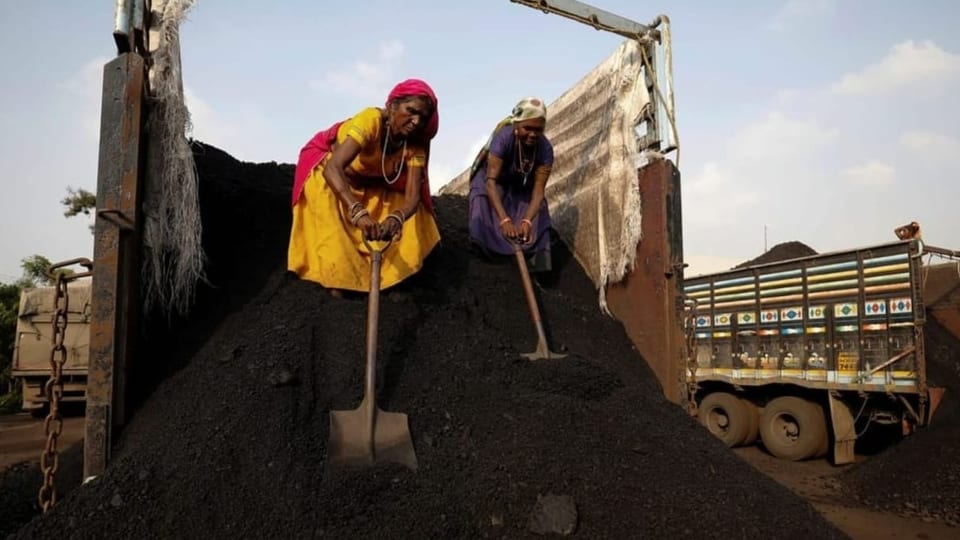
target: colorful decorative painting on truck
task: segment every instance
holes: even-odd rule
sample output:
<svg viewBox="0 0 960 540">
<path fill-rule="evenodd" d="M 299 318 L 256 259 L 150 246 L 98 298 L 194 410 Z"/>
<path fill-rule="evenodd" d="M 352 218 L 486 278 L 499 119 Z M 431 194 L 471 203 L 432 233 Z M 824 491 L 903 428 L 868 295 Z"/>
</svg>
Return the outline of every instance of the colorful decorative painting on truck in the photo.
<svg viewBox="0 0 960 540">
<path fill-rule="evenodd" d="M 917 388 L 917 358 L 908 350 L 916 341 L 916 315 L 911 308 L 919 289 L 918 245 L 913 240 L 744 268 L 685 280 L 684 289 L 687 300 L 695 300 L 697 328 L 715 327 L 713 332 L 696 331 L 697 380 L 719 379 L 745 385 L 779 382 L 870 390 L 894 389 L 907 392 Z"/>
</svg>

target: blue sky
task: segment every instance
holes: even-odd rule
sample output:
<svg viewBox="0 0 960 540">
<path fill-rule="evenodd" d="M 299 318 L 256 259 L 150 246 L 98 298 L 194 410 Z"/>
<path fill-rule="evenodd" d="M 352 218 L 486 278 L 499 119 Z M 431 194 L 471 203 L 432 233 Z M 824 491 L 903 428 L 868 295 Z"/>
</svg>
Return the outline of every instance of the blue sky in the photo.
<svg viewBox="0 0 960 540">
<path fill-rule="evenodd" d="M 681 146 L 685 254 L 693 273 L 722 269 L 762 253 L 766 225 L 769 244 L 798 239 L 822 252 L 894 240 L 893 227 L 915 219 L 921 223 L 928 243 L 960 249 L 960 181 L 960 106 L 955 97 L 960 89 L 960 3 L 943 0 L 918 1 L 908 10 L 901 1 L 831 0 L 640 2 L 632 0 L 592 0 L 592 5 L 644 23 L 663 12 L 672 19 L 677 117 Z M 380 105 L 392 84 L 407 77 L 425 78 L 439 94 L 441 126 L 431 163 L 434 189 L 463 170 L 492 126 L 522 97 L 535 94 L 552 101 L 616 49 L 622 38 L 503 0 L 309 1 L 198 0 L 181 30 L 185 85 L 196 137 L 246 161 L 294 162 L 303 143 L 316 131 L 367 106 Z M 95 190 L 102 67 L 116 53 L 112 38 L 114 1 L 4 1 L 0 2 L 0 113 L 5 129 L 0 131 L 0 282 L 20 276 L 19 260 L 37 252 L 55 261 L 93 254 L 88 218 L 64 218 L 59 203 L 69 185 Z"/>
</svg>

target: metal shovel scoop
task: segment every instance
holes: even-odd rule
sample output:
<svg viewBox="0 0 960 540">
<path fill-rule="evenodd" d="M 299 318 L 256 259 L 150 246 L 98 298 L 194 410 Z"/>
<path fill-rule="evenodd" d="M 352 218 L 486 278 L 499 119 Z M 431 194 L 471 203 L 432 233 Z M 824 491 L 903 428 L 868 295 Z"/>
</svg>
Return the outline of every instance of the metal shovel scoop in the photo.
<svg viewBox="0 0 960 540">
<path fill-rule="evenodd" d="M 366 375 L 364 396 L 358 408 L 353 410 L 330 410 L 330 432 L 327 447 L 327 465 L 335 467 L 366 466 L 384 462 L 400 463 L 413 470 L 417 470 L 417 459 L 409 431 L 408 416 L 403 413 L 385 412 L 378 407 L 376 401 L 376 362 L 380 283 L 380 272 L 383 252 L 393 243 L 389 240 L 383 249 L 377 251 L 364 239 L 372 258 L 371 284 L 368 302 L 366 353 Z"/>
<path fill-rule="evenodd" d="M 549 349 L 545 332 L 540 313 L 526 261 L 522 252 L 520 243 L 513 241 L 514 252 L 518 264 L 525 293 L 531 316 L 535 326 L 538 338 L 536 350 L 530 353 L 522 353 L 522 356 L 529 360 L 558 359 L 566 357 L 567 355 L 554 352 Z"/>
</svg>

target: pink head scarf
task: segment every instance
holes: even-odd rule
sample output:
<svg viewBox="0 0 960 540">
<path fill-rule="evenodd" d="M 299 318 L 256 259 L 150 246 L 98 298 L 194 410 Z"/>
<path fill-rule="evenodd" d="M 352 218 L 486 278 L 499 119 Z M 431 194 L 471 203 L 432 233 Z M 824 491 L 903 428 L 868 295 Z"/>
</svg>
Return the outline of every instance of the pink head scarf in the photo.
<svg viewBox="0 0 960 540">
<path fill-rule="evenodd" d="M 424 129 L 416 140 L 425 147 L 427 160 L 423 170 L 421 193 L 421 201 L 429 212 L 433 213 L 431 193 L 427 171 L 429 164 L 430 142 L 437 134 L 439 126 L 439 119 L 438 100 L 432 88 L 424 81 L 417 79 L 407 79 L 397 84 L 390 92 L 386 101 L 387 105 L 397 99 L 412 96 L 425 96 L 432 101 L 434 108 L 433 114 Z M 330 150 L 335 142 L 338 129 L 344 121 L 340 121 L 325 129 L 315 134 L 301 150 L 295 172 L 292 196 L 292 205 L 296 204 L 301 194 L 306 180 L 310 173 Z"/>
</svg>

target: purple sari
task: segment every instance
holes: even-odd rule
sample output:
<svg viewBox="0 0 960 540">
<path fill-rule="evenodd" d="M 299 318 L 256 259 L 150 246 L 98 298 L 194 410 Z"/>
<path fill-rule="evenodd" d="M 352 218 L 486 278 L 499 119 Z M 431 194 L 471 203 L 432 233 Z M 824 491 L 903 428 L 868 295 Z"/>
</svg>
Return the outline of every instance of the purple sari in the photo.
<svg viewBox="0 0 960 540">
<path fill-rule="evenodd" d="M 533 193 L 534 172 L 540 165 L 552 165 L 554 158 L 552 143 L 542 134 L 538 139 L 531 171 L 525 175 L 519 168 L 518 146 L 515 141 L 513 125 L 505 125 L 494 132 L 489 145 L 489 153 L 501 159 L 503 164 L 497 184 L 503 207 L 516 225 L 523 219 Z M 469 226 L 471 240 L 490 252 L 503 255 L 513 254 L 513 246 L 500 232 L 499 219 L 486 194 L 487 162 L 483 158 L 475 166 L 470 185 L 469 197 L 470 221 Z M 522 247 L 525 254 L 531 255 L 543 252 L 548 255 L 550 250 L 549 230 L 552 225 L 545 197 L 536 216 L 532 221 L 533 243 Z"/>
</svg>

